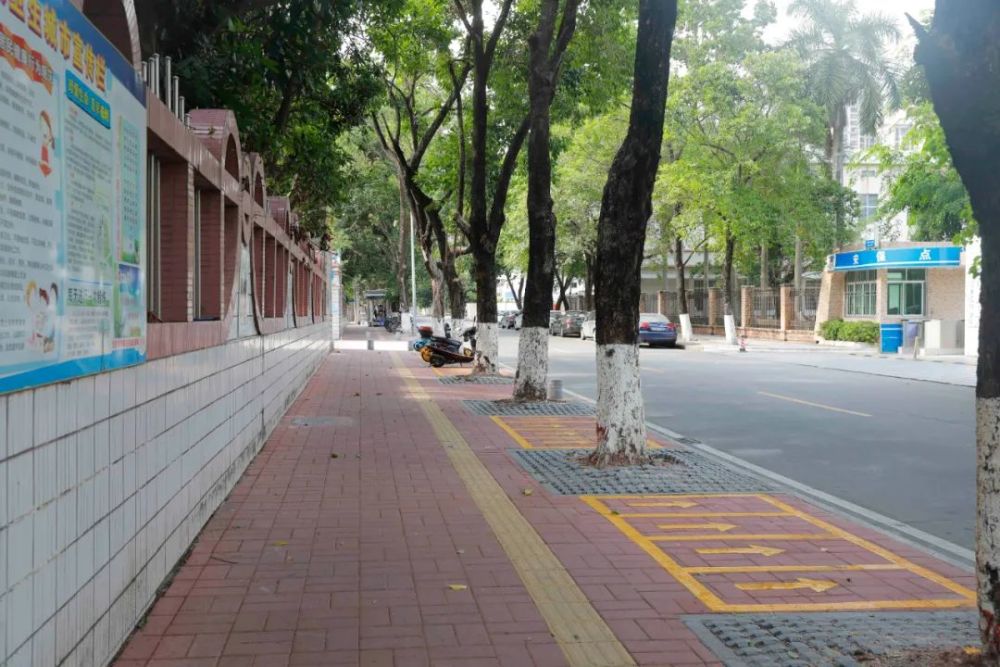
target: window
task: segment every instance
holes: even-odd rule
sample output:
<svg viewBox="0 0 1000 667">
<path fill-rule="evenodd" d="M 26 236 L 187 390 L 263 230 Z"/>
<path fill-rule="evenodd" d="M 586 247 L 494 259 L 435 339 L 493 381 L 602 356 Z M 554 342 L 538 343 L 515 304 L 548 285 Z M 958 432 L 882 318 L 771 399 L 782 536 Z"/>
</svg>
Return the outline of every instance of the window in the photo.
<svg viewBox="0 0 1000 667">
<path fill-rule="evenodd" d="M 901 316 L 920 316 L 924 314 L 925 269 L 903 269 L 901 270 L 888 270 L 887 314 Z"/>
<path fill-rule="evenodd" d="M 161 207 L 160 178 L 160 161 L 152 154 L 148 154 L 147 181 L 147 265 L 146 286 L 147 308 L 148 312 L 158 319 L 160 318 L 160 251 Z"/>
<path fill-rule="evenodd" d="M 875 169 L 866 168 L 861 171 L 861 177 L 867 179 L 876 178 L 878 174 Z"/>
<path fill-rule="evenodd" d="M 846 274 L 846 281 L 844 311 L 846 317 L 876 316 L 876 300 L 877 274 L 875 270 L 866 270 L 864 271 L 851 271 Z"/>
<path fill-rule="evenodd" d="M 894 127 L 894 147 L 899 148 L 905 144 L 906 135 L 911 131 L 911 126 L 907 124 L 902 124 Z"/>
<path fill-rule="evenodd" d="M 859 194 L 860 206 L 860 216 L 862 220 L 867 221 L 874 219 L 876 217 L 878 206 L 878 194 Z"/>
<path fill-rule="evenodd" d="M 869 134 L 865 133 L 860 133 L 860 150 L 866 150 L 873 147 L 876 143 L 874 135 Z"/>
</svg>

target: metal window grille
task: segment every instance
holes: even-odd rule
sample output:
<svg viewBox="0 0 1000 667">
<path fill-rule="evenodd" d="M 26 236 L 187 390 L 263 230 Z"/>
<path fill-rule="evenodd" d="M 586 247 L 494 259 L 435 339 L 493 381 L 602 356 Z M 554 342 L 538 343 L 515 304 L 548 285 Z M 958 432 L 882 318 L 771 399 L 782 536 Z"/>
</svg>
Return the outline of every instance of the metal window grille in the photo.
<svg viewBox="0 0 1000 667">
<path fill-rule="evenodd" d="M 688 304 L 689 314 L 692 324 L 701 325 L 708 325 L 708 290 L 704 288 L 697 288 L 688 291 Z"/>
</svg>

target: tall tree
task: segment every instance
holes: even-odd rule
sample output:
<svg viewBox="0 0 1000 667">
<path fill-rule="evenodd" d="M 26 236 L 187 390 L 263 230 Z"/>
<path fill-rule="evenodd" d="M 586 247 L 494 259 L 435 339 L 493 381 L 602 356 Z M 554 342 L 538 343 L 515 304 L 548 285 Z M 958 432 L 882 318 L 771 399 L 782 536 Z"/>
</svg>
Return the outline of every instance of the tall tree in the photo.
<svg viewBox="0 0 1000 667">
<path fill-rule="evenodd" d="M 894 21 L 879 13 L 859 14 L 855 0 L 795 0 L 790 7 L 790 12 L 806 20 L 806 25 L 793 33 L 789 44 L 796 49 L 806 62 L 814 99 L 825 109 L 827 130 L 824 151 L 830 177 L 839 184 L 843 182 L 844 132 L 847 123 L 846 110 L 848 105 L 857 105 L 861 127 L 865 132 L 874 133 L 881 122 L 886 101 L 895 107 L 900 103 L 900 96 L 896 66 L 886 52 L 886 46 L 899 38 L 899 30 Z M 837 215 L 836 240 L 838 245 L 846 241 L 843 215 Z"/>
<path fill-rule="evenodd" d="M 977 457 L 977 524 L 976 555 L 980 630 L 988 665 L 1000 662 L 1000 479 L 1000 170 L 996 169 L 996 157 L 1000 152 L 1000 5 L 994 0 L 937 0 L 932 29 L 928 32 L 912 18 L 911 23 L 920 40 L 914 56 L 924 67 L 934 107 L 939 119 L 955 166 L 967 190 L 982 241 L 979 349 L 976 392 Z"/>
<path fill-rule="evenodd" d="M 513 398 L 520 401 L 545 399 L 548 370 L 548 330 L 554 277 L 556 224 L 551 196 L 552 166 L 550 147 L 550 110 L 558 82 L 563 56 L 575 30 L 579 0 L 564 0 L 561 17 L 557 26 L 560 0 L 542 0 L 537 29 L 529 38 L 529 72 L 528 76 L 529 110 L 527 213 L 529 233 L 529 257 L 526 288 L 523 307 L 523 320 L 518 351 L 518 361 Z"/>
<path fill-rule="evenodd" d="M 471 45 L 473 84 L 471 105 L 472 127 L 471 146 L 472 150 L 468 221 L 476 287 L 478 328 L 477 355 L 474 373 L 496 373 L 498 363 L 497 292 L 497 275 L 496 256 L 498 241 L 505 219 L 505 205 L 517 159 L 529 130 L 529 117 L 524 115 L 510 136 L 491 187 L 489 151 L 490 101 L 488 90 L 498 45 L 511 14 L 513 0 L 503 0 L 499 4 L 497 17 L 491 32 L 485 29 L 483 0 L 453 0 L 459 18 L 467 32 Z"/>
<path fill-rule="evenodd" d="M 604 191 L 598 227 L 598 259 L 595 275 L 597 316 L 596 343 L 598 390 L 597 421 L 597 446 L 589 460 L 596 465 L 635 463 L 644 459 L 646 442 L 644 409 L 640 386 L 637 324 L 642 262 L 647 223 L 652 211 L 652 193 L 659 163 L 670 69 L 670 54 L 677 14 L 677 0 L 640 0 L 638 27 L 628 131 L 612 165 Z"/>
</svg>

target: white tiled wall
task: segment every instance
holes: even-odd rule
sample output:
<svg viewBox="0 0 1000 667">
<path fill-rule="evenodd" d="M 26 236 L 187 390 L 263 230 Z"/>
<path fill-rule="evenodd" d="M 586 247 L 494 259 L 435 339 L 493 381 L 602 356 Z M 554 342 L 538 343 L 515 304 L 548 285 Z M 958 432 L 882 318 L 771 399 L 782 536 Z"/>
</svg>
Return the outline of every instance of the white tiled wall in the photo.
<svg viewBox="0 0 1000 667">
<path fill-rule="evenodd" d="M 0 397 L 0 664 L 29 667 L 104 665 L 110 660 L 153 600 L 155 591 L 224 498 L 329 349 L 331 334 L 329 322 L 264 337 L 245 338 L 214 348 L 152 361 L 144 365 Z"/>
</svg>

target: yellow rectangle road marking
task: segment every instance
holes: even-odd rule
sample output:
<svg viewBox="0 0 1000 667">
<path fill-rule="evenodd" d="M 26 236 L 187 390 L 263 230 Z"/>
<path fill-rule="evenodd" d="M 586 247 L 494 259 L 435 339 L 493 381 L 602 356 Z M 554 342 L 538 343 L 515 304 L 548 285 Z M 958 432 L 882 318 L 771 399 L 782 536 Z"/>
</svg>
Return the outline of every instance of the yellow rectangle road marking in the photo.
<svg viewBox="0 0 1000 667">
<path fill-rule="evenodd" d="M 871 414 L 845 409 L 786 396 L 763 391 L 757 391 L 758 395 L 765 396 L 790 402 L 840 413 L 863 417 L 872 417 Z"/>
<path fill-rule="evenodd" d="M 627 518 L 652 517 L 633 512 L 626 516 L 613 511 L 603 501 L 637 497 L 624 495 L 582 496 L 581 500 L 607 519 L 685 587 L 711 611 L 735 613 L 798 611 L 843 611 L 947 609 L 971 606 L 975 603 L 975 593 L 962 585 L 893 553 L 882 547 L 765 494 L 690 494 L 686 495 L 643 496 L 647 501 L 710 498 L 754 498 L 772 505 L 780 515 L 801 519 L 825 532 L 813 534 L 773 534 L 645 535 L 631 525 Z M 941 586 L 959 597 L 953 598 L 938 598 L 930 597 L 894 600 L 863 600 L 828 602 L 730 604 L 698 579 L 698 575 L 754 573 L 807 573 L 900 570 L 907 571 Z M 807 565 L 758 565 L 752 561 L 744 565 L 707 566 L 683 567 L 658 545 L 664 542 L 732 542 L 743 540 L 841 540 L 853 544 L 886 561 L 882 564 Z M 773 590 L 796 590 L 803 587 L 811 589 L 818 595 L 837 588 L 825 582 L 820 586 L 806 576 L 776 584 Z"/>
<path fill-rule="evenodd" d="M 729 517 L 776 517 L 787 516 L 787 514 L 782 512 L 703 512 L 681 513 L 644 513 L 620 512 L 619 515 L 625 518 L 649 518 L 653 519 L 666 518 L 707 518 L 718 517 L 722 518 Z"/>
<path fill-rule="evenodd" d="M 565 436 L 559 433 L 544 434 L 536 436 L 532 432 L 532 440 L 530 440 L 500 416 L 491 416 L 491 420 L 502 429 L 523 449 L 565 449 L 569 450 L 586 449 L 590 446 L 589 442 L 572 445 L 552 445 L 548 443 L 565 442 Z M 537 427 L 537 430 L 549 429 L 576 430 L 565 425 L 550 423 L 561 418 L 540 416 L 538 417 L 529 417 L 532 421 L 532 426 Z M 651 439 L 647 439 L 647 446 L 652 449 L 661 449 L 662 445 Z"/>
</svg>

